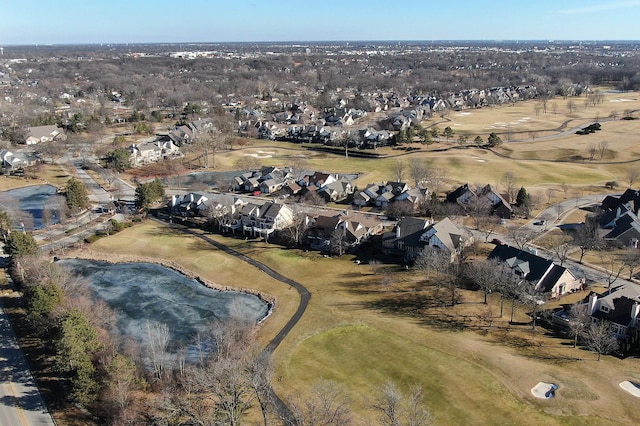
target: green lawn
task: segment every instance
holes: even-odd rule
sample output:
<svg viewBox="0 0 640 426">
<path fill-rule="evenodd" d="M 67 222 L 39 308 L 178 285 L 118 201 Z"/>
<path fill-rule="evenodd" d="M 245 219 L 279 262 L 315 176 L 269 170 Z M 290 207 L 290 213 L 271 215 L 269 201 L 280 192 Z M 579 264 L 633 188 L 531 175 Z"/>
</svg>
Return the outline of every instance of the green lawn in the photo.
<svg viewBox="0 0 640 426">
<path fill-rule="evenodd" d="M 422 276 L 389 265 L 394 281 L 389 288 L 381 284 L 384 273 L 374 274 L 367 265 L 356 265 L 350 255 L 340 259 L 324 258 L 315 253 L 284 249 L 272 244 L 213 236 L 305 285 L 313 295 L 306 313 L 275 353 L 277 381 L 273 384 L 280 395 L 302 395 L 309 391 L 313 382 L 320 378 L 333 379 L 345 384 L 360 424 L 372 424 L 371 413 L 367 408 L 366 396 L 387 379 L 407 390 L 413 384 L 421 384 L 425 391 L 425 403 L 441 424 L 635 424 L 640 418 L 635 400 L 618 389 L 618 383 L 631 377 L 640 377 L 640 367 L 635 359 L 619 360 L 608 356 L 598 363 L 594 354 L 565 345 L 560 340 L 541 334 L 531 336 L 528 325 L 506 330 L 508 318 L 496 318 L 496 329 L 488 334 L 458 328 L 486 306 L 477 303 L 483 298 L 476 292 L 462 292 L 462 303 L 454 308 L 428 306 L 432 293 L 421 290 Z M 284 285 L 268 279 L 264 274 L 192 237 L 178 234 L 159 224 L 147 222 L 96 242 L 91 248 L 100 251 L 168 258 L 218 283 L 253 288 L 277 297 L 275 313 L 261 328 L 258 337 L 264 343 L 285 323 L 296 308 L 297 294 Z M 529 390 L 539 381 L 552 381 L 560 385 L 557 397 L 549 401 L 535 400 Z M 490 298 L 494 317 L 499 312 L 497 298 Z M 518 311 L 516 319 L 527 320 L 523 313 Z M 414 306 L 410 309 L 400 309 L 404 305 Z"/>
</svg>

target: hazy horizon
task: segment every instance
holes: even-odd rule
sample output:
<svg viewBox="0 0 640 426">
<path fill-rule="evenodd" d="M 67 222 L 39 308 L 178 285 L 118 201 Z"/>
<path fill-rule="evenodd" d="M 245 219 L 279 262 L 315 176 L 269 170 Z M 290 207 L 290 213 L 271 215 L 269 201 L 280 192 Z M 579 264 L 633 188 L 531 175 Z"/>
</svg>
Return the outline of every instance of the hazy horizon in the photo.
<svg viewBox="0 0 640 426">
<path fill-rule="evenodd" d="M 636 32 L 637 18 L 640 14 L 640 0 L 603 1 L 599 0 L 540 0 L 534 3 L 516 3 L 505 0 L 461 0 L 457 2 L 444 2 L 407 0 L 400 5 L 390 4 L 384 0 L 352 1 L 325 0 L 321 5 L 303 2 L 295 5 L 281 0 L 260 1 L 251 0 L 232 3 L 219 0 L 185 0 L 179 4 L 168 0 L 157 0 L 152 3 L 140 0 L 115 0 L 105 3 L 70 0 L 63 2 L 36 0 L 30 2 L 5 0 L 0 18 L 0 46 L 104 44 L 147 44 L 254 43 L 396 41 L 631 41 L 640 38 Z"/>
</svg>

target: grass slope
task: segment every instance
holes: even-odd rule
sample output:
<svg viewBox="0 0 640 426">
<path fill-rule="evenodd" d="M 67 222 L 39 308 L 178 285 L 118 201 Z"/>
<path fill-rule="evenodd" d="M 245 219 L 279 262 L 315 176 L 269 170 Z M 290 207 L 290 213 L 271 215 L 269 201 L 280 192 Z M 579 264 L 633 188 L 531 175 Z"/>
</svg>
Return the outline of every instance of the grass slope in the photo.
<svg viewBox="0 0 640 426">
<path fill-rule="evenodd" d="M 467 330 L 465 326 L 484 305 L 478 304 L 482 297 L 476 292 L 462 292 L 462 303 L 454 309 L 441 306 L 434 291 L 421 288 L 422 277 L 410 271 L 388 267 L 393 279 L 392 285 L 382 285 L 384 273 L 374 274 L 367 265 L 356 265 L 349 256 L 339 259 L 324 258 L 315 253 L 305 253 L 259 242 L 213 236 L 307 286 L 313 295 L 308 311 L 275 353 L 277 367 L 275 387 L 280 395 L 304 395 L 316 379 L 327 378 L 344 383 L 352 401 L 358 424 L 373 424 L 372 413 L 367 408 L 367 395 L 386 380 L 392 380 L 406 390 L 413 384 L 421 384 L 425 391 L 425 402 L 441 424 L 634 424 L 640 421 L 636 400 L 619 390 L 618 383 L 623 380 L 640 378 L 640 367 L 635 359 L 618 360 L 609 356 L 597 363 L 594 355 L 581 349 L 572 349 L 566 342 L 541 334 L 531 335 L 527 326 L 507 328 L 506 318 L 496 318 L 496 326 L 487 334 Z M 92 248 L 102 251 L 169 258 L 219 283 L 254 288 L 277 297 L 276 311 L 260 330 L 259 337 L 265 343 L 295 311 L 298 296 L 282 284 L 270 281 L 260 272 L 213 249 L 194 237 L 181 235 L 159 224 L 147 222 L 95 243 Z M 549 401 L 536 400 L 529 391 L 539 381 L 552 381 L 560 386 L 557 397 Z M 499 311 L 497 299 L 490 299 L 494 317 Z M 518 311 L 516 320 L 526 321 L 525 313 Z"/>
</svg>

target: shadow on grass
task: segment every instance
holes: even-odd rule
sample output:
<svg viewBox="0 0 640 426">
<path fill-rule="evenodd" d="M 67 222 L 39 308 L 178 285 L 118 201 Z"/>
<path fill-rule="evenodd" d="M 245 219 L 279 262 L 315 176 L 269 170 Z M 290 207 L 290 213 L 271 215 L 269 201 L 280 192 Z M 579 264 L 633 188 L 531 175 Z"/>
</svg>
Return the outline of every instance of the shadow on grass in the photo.
<svg viewBox="0 0 640 426">
<path fill-rule="evenodd" d="M 460 331 L 471 326 L 472 322 L 472 318 L 454 313 L 443 312 L 441 309 L 449 309 L 450 303 L 450 295 L 443 289 L 436 289 L 429 295 L 423 295 L 412 292 L 387 294 L 377 300 L 365 303 L 366 308 L 377 310 L 385 313 L 399 315 L 416 319 L 421 325 L 430 326 L 442 329 Z M 437 312 L 428 312 L 431 310 L 437 310 Z"/>
</svg>

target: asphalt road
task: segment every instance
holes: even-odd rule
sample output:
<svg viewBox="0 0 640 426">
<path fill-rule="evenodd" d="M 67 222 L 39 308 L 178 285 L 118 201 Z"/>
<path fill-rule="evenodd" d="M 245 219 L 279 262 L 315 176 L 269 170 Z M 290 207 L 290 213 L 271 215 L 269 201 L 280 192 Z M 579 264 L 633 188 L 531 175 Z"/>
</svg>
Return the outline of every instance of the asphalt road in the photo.
<svg viewBox="0 0 640 426">
<path fill-rule="evenodd" d="M 18 344 L 13 330 L 5 313 L 0 307 L 0 348 L 0 426 L 25 426 L 54 425 L 54 421 L 48 412 L 29 369 L 28 365 Z"/>
</svg>

